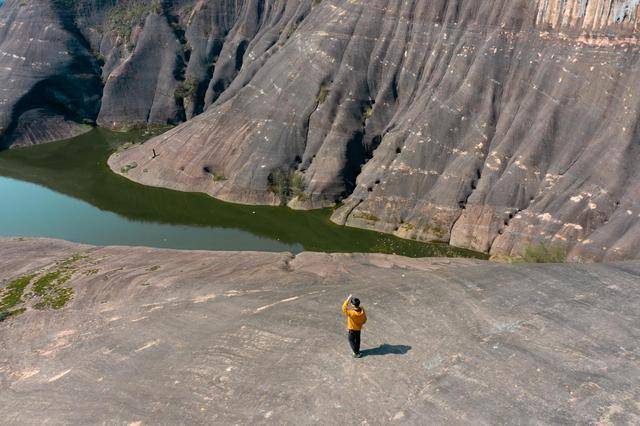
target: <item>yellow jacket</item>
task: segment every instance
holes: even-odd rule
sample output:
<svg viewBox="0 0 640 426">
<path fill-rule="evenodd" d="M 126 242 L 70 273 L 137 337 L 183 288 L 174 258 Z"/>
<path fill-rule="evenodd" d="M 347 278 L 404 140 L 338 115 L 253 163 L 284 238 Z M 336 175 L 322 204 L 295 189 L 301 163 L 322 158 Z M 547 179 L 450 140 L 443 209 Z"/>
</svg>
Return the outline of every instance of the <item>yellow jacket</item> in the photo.
<svg viewBox="0 0 640 426">
<path fill-rule="evenodd" d="M 349 300 L 350 301 L 348 297 L 344 302 L 342 308 L 342 312 L 348 317 L 347 326 L 349 330 L 361 330 L 363 326 L 366 322 L 367 318 L 364 308 L 360 307 L 360 310 L 358 311 L 352 309 L 348 309 Z"/>
</svg>

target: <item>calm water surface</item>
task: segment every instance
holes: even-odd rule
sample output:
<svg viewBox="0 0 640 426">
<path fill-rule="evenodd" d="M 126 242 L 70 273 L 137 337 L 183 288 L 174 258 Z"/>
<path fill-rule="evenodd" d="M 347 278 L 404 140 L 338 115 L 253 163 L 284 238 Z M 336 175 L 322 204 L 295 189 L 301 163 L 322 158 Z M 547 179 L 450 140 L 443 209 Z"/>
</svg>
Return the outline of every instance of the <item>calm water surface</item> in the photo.
<svg viewBox="0 0 640 426">
<path fill-rule="evenodd" d="M 0 216 L 0 233 L 4 236 L 29 236 L 40 237 L 44 236 L 97 245 L 137 245 L 185 249 L 284 251 L 300 252 L 303 247 L 300 243 L 285 244 L 273 239 L 260 237 L 243 230 L 170 224 L 131 220 L 112 212 L 101 210 L 88 203 L 56 192 L 41 186 L 0 176 L 0 194 L 3 206 Z"/>
<path fill-rule="evenodd" d="M 390 235 L 336 225 L 329 221 L 330 209 L 305 212 L 293 211 L 284 207 L 247 206 L 221 202 L 203 194 L 181 192 L 139 185 L 111 172 L 106 165 L 108 155 L 124 143 L 142 141 L 150 135 L 141 133 L 115 133 L 97 129 L 72 140 L 0 152 L 0 236 L 21 236 L 50 237 L 97 245 L 132 245 L 184 249 L 280 251 L 371 252 L 393 253 L 411 256 L 461 256 L 484 257 L 480 254 L 440 244 L 427 244 L 399 239 Z"/>
</svg>

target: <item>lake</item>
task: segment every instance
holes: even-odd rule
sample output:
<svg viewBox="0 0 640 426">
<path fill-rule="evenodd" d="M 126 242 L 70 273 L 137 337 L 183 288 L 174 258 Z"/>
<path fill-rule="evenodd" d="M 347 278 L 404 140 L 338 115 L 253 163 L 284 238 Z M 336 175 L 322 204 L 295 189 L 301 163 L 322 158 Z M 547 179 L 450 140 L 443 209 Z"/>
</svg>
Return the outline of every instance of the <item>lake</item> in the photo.
<svg viewBox="0 0 640 426">
<path fill-rule="evenodd" d="M 274 251 L 373 252 L 392 253 L 415 257 L 442 256 L 486 257 L 482 254 L 441 244 L 421 243 L 367 230 L 336 225 L 329 220 L 332 210 L 296 211 L 283 207 L 239 205 L 220 201 L 203 194 L 182 192 L 143 186 L 111 172 L 106 163 L 108 156 L 122 144 L 141 142 L 152 135 L 145 132 L 116 133 L 101 129 L 95 129 L 85 134 L 69 140 L 0 152 L 0 236 L 49 237 L 96 245 L 128 245 L 183 249 Z"/>
</svg>

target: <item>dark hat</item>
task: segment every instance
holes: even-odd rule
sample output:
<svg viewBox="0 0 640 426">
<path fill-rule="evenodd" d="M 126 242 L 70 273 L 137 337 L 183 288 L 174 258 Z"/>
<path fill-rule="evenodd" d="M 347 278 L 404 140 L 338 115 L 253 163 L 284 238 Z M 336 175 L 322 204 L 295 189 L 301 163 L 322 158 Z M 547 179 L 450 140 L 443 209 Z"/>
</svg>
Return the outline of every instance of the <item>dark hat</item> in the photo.
<svg viewBox="0 0 640 426">
<path fill-rule="evenodd" d="M 352 297 L 351 302 L 355 307 L 359 307 L 360 303 L 360 300 L 357 298 L 353 298 Z"/>
</svg>

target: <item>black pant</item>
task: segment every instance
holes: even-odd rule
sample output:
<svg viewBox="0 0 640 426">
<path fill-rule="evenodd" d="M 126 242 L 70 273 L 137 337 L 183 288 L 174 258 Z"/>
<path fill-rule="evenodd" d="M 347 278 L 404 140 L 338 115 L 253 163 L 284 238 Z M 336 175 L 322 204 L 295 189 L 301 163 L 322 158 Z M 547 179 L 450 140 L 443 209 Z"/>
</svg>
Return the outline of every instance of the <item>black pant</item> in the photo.
<svg viewBox="0 0 640 426">
<path fill-rule="evenodd" d="M 359 330 L 349 330 L 348 337 L 349 343 L 354 354 L 356 354 L 360 353 L 361 331 Z"/>
</svg>

